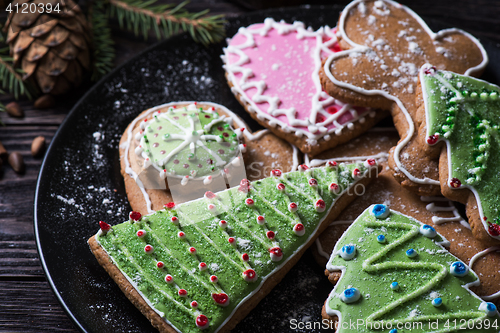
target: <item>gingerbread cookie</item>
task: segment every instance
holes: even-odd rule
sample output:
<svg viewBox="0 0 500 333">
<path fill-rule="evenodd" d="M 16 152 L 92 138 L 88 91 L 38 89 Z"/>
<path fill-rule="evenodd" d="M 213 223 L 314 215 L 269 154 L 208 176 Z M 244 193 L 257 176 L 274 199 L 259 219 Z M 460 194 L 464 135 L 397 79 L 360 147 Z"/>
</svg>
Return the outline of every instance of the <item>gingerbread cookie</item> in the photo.
<svg viewBox="0 0 500 333">
<path fill-rule="evenodd" d="M 430 156 L 439 159 L 439 178 L 443 195 L 451 199 L 466 204 L 466 209 L 474 236 L 489 245 L 500 244 L 500 207 L 498 201 L 500 194 L 499 172 L 495 171 L 500 162 L 499 143 L 500 87 L 487 82 L 447 71 L 441 71 L 430 65 L 421 68 L 419 92 L 416 104 L 419 106 L 420 119 L 420 143 Z"/>
<path fill-rule="evenodd" d="M 337 320 L 337 332 L 377 332 L 381 330 L 393 332 L 453 332 L 465 329 L 470 332 L 498 332 L 499 313 L 494 303 L 484 301 L 469 289 L 479 283 L 478 276 L 465 263 L 449 253 L 444 246 L 449 246 L 449 241 L 441 235 L 431 226 L 420 222 L 399 212 L 391 210 L 385 205 L 377 204 L 369 207 L 357 218 L 336 244 L 327 266 L 328 271 L 339 271 L 342 275 L 324 304 L 323 315 L 324 319 Z M 450 325 L 454 320 L 463 324 Z"/>
<path fill-rule="evenodd" d="M 284 173 L 280 170 L 272 170 L 271 176 L 255 182 L 243 180 L 239 186 L 216 193 L 208 191 L 203 198 L 179 204 L 169 203 L 164 209 L 144 217 L 138 212 L 131 212 L 129 221 L 113 226 L 101 221 L 99 232 L 89 240 L 91 249 L 100 263 L 117 283 L 126 295 L 161 332 L 195 332 L 199 330 L 226 332 L 233 328 L 282 278 L 319 234 L 354 197 L 353 190 L 358 186 L 365 187 L 378 168 L 374 160 L 350 164 L 329 164 L 325 167 L 311 169 L 304 165 L 298 167 L 300 171 Z"/>
<path fill-rule="evenodd" d="M 323 87 L 328 94 L 343 101 L 357 105 L 391 110 L 396 127 L 402 139 L 391 152 L 389 163 L 398 181 L 422 195 L 434 195 L 439 193 L 438 168 L 437 162 L 428 157 L 423 151 L 416 139 L 418 129 L 415 124 L 417 109 L 415 102 L 418 80 L 418 73 L 421 66 L 428 62 L 440 69 L 446 69 L 469 75 L 479 75 L 484 69 L 488 60 L 486 53 L 479 41 L 464 31 L 457 29 L 446 29 L 436 33 L 432 32 L 423 20 L 407 7 L 388 0 L 366 1 L 357 0 L 349 4 L 341 14 L 338 25 L 339 45 L 345 51 L 331 54 L 325 62 L 320 75 Z"/>
<path fill-rule="evenodd" d="M 356 137 L 371 127 L 379 120 L 386 116 L 387 112 L 346 104 L 327 95 L 322 89 L 318 74 L 323 59 L 339 50 L 334 31 L 327 26 L 314 31 L 306 28 L 302 22 L 296 22 L 289 24 L 268 18 L 262 23 L 240 28 L 237 34 L 230 39 L 223 55 L 224 67 L 229 85 L 237 98 L 254 119 L 280 137 L 294 144 L 303 152 L 313 155 Z"/>
<path fill-rule="evenodd" d="M 242 120 L 228 109 L 218 104 L 206 102 L 173 102 L 143 111 L 127 128 L 120 141 L 120 162 L 129 201 L 133 210 L 145 214 L 161 209 L 165 203 L 170 201 L 181 202 L 202 196 L 206 190 L 218 191 L 238 184 L 242 178 L 259 179 L 269 174 L 270 170 L 280 168 L 286 171 L 293 171 L 301 161 L 297 149 L 267 131 L 262 131 L 252 134 Z M 198 193 L 194 188 L 199 188 L 202 192 Z"/>
</svg>

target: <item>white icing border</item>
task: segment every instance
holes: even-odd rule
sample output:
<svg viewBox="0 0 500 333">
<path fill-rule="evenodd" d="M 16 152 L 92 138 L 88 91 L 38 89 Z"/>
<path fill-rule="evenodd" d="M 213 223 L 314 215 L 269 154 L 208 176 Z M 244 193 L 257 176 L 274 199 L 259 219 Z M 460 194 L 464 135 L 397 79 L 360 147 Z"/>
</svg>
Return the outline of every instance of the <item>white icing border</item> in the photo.
<svg viewBox="0 0 500 333">
<path fill-rule="evenodd" d="M 187 106 L 194 103 L 194 101 L 177 101 L 156 106 L 147 110 L 143 115 L 134 119 L 129 125 L 127 131 L 127 140 L 123 146 L 124 152 L 125 171 L 129 176 L 133 178 L 140 189 L 146 203 L 147 210 L 150 214 L 155 212 L 151 207 L 151 201 L 142 183 L 138 177 L 138 174 L 131 168 L 129 158 L 129 151 L 131 142 L 134 138 L 132 133 L 137 123 L 145 119 L 152 113 L 159 109 L 166 108 L 173 106 Z M 249 141 L 257 140 L 269 132 L 268 130 L 260 130 L 253 134 L 249 132 L 248 125 L 233 112 L 224 106 L 216 103 L 211 102 L 199 101 L 198 104 L 208 105 L 216 109 L 221 109 L 224 113 L 228 115 L 228 119 L 233 122 L 233 128 L 236 123 L 240 128 L 244 128 L 246 129 L 242 132 Z M 295 170 L 298 165 L 298 149 L 292 145 L 293 151 L 293 170 Z"/>
<path fill-rule="evenodd" d="M 330 264 L 331 260 L 337 255 L 338 250 L 338 246 L 345 238 L 349 231 L 361 217 L 363 215 L 370 209 L 375 205 L 372 205 L 364 211 L 358 217 L 344 233 L 341 237 L 337 242 L 335 246 L 331 256 L 327 264 L 326 269 L 331 272 L 336 271 L 341 271 L 342 275 L 341 279 L 342 278 L 347 268 L 346 266 L 334 266 Z M 337 283 L 334 287 L 327 299 L 325 303 L 325 309 L 327 314 L 331 316 L 337 316 L 339 321 L 337 322 L 342 323 L 342 315 L 340 311 L 329 308 L 329 302 L 333 294 L 334 295 L 339 284 Z M 475 276 L 476 280 L 472 282 L 466 284 L 461 286 L 465 289 L 474 297 L 482 301 L 484 300 L 470 290 L 470 287 L 480 286 L 480 280 L 476 273 L 467 265 L 471 273 Z M 450 244 L 448 240 L 442 235 L 439 232 L 438 235 L 444 240 L 441 242 L 433 242 L 440 247 L 452 256 L 456 258 L 456 261 L 460 261 L 466 265 L 464 262 L 449 252 L 443 245 Z M 397 211 L 390 209 L 391 213 L 401 215 L 410 219 L 422 225 L 425 224 L 410 216 L 408 216 Z"/>
<path fill-rule="evenodd" d="M 488 231 L 488 225 L 484 218 L 484 214 L 481 201 L 479 195 L 477 191 L 473 186 L 469 185 L 464 181 L 458 190 L 465 188 L 470 190 L 474 194 L 480 216 L 480 219 L 486 232 L 491 238 L 495 239 L 500 240 L 500 236 L 495 236 L 491 235 Z M 451 150 L 450 141 L 443 137 L 439 137 L 438 141 L 445 141 L 447 149 L 448 171 L 448 178 L 446 186 L 450 187 L 449 186 L 452 179 L 452 171 Z M 425 113 L 426 124 L 430 124 L 430 116 L 428 111 L 428 96 L 426 91 L 423 87 L 422 92 L 424 101 Z M 422 80 L 425 75 L 424 70 L 430 66 L 429 64 L 422 65 L 419 75 L 419 79 L 423 82 Z M 486 83 L 492 86 L 496 86 L 500 91 L 500 87 L 483 80 L 477 79 L 482 82 Z M 433 135 L 436 133 L 429 133 L 430 129 L 426 126 L 427 132 L 427 136 Z M 450 72 L 448 71 L 439 71 L 442 72 Z M 450 87 L 454 90 L 456 88 Z"/>
<path fill-rule="evenodd" d="M 476 260 L 485 255 L 491 252 L 498 251 L 500 251 L 500 246 L 495 246 L 486 249 L 477 253 L 471 258 L 469 264 L 469 266 L 471 269 Z M 482 296 L 482 300 L 488 301 L 493 300 L 500 297 L 500 289 L 499 291 L 491 295 L 486 296 Z"/>
<path fill-rule="evenodd" d="M 368 168 L 364 171 L 363 175 L 356 179 L 338 195 L 336 199 L 333 201 L 328 210 L 323 217 L 318 223 L 316 227 L 306 240 L 283 262 L 272 270 L 268 275 L 262 277 L 261 282 L 255 289 L 241 300 L 239 304 L 235 307 L 231 313 L 220 325 L 213 333 L 216 333 L 225 326 L 227 322 L 231 319 L 238 309 L 249 299 L 254 295 L 259 292 L 263 285 L 267 280 L 268 278 L 272 276 L 280 270 L 295 256 L 297 252 L 301 251 L 308 242 L 313 238 L 318 236 L 317 231 L 336 204 L 337 200 L 341 198 L 343 194 L 347 192 L 351 189 L 356 186 L 358 182 L 370 174 L 371 170 L 372 169 Z M 140 291 L 139 293 L 143 299 L 145 299 L 149 306 L 157 313 L 173 328 L 180 333 L 183 333 L 174 326 L 163 316 L 161 311 L 157 310 Z M 138 291 L 137 287 L 129 277 L 120 270 L 134 287 L 134 289 Z M 108 255 L 112 260 L 114 264 L 115 262 L 113 259 L 105 249 L 101 245 L 101 247 Z M 100 245 L 98 238 L 97 236 L 95 241 Z M 202 197 L 195 200 L 206 200 Z M 149 214 L 150 215 L 154 214 L 154 212 Z M 198 103 L 204 103 L 203 101 Z"/>
<path fill-rule="evenodd" d="M 233 84 L 232 93 L 240 95 L 240 100 L 250 105 L 247 110 L 252 113 L 256 113 L 258 119 L 266 119 L 271 127 L 280 126 L 284 132 L 293 132 L 299 137 L 306 135 L 308 143 L 315 145 L 321 137 L 327 142 L 331 139 L 330 134 L 341 135 L 342 129 L 346 127 L 352 130 L 352 125 L 356 120 L 362 122 L 365 116 L 375 117 L 375 112 L 367 108 L 367 112 L 360 116 L 350 105 L 337 100 L 323 92 L 318 73 L 322 64 L 321 56 L 322 52 L 330 55 L 335 53 L 328 48 L 337 41 L 336 35 L 330 27 L 326 26 L 314 31 L 310 28 L 306 29 L 303 22 L 295 21 L 292 25 L 283 21 L 277 22 L 271 18 L 265 18 L 262 28 L 249 29 L 257 24 L 246 27 L 241 27 L 238 32 L 246 37 L 247 41 L 238 45 L 230 45 L 230 38 L 227 42 L 229 46 L 223 49 L 224 53 L 221 57 L 224 63 L 223 67 L 228 75 L 228 79 Z M 284 109 L 278 109 L 279 98 L 264 95 L 266 84 L 264 80 L 250 82 L 246 81 L 253 76 L 252 71 L 241 66 L 250 61 L 249 57 L 242 51 L 246 48 L 255 46 L 254 35 L 266 36 L 271 29 L 276 29 L 281 36 L 293 32 L 297 32 L 297 40 L 306 37 L 316 37 L 316 46 L 313 53 L 314 65 L 311 76 L 316 92 L 311 99 L 311 106 L 309 119 L 299 120 L 295 118 L 296 108 Z M 339 124 L 336 120 L 347 111 L 351 112 L 353 119 L 344 125 Z M 324 107 L 335 103 L 343 107 L 333 115 L 326 113 Z M 240 59 L 232 64 L 228 64 L 228 54 L 238 55 Z M 268 102 L 269 106 L 268 112 L 263 112 L 256 103 Z M 244 92 L 252 88 L 257 88 L 257 93 L 250 99 Z M 325 117 L 325 121 L 316 124 L 316 117 L 319 111 Z M 286 115 L 289 125 L 272 116 Z M 325 126 L 334 122 L 336 126 L 328 131 Z M 242 78 L 238 80 L 234 73 L 242 73 Z M 332 38 L 325 42 L 321 41 L 324 36 Z M 307 127 L 308 131 L 294 127 L 296 126 Z M 321 134 L 313 134 L 316 130 Z"/>
<path fill-rule="evenodd" d="M 382 90 L 367 90 L 336 79 L 329 70 L 333 60 L 347 56 L 351 53 L 365 53 L 371 50 L 369 47 L 357 44 L 348 38 L 344 28 L 346 18 L 350 13 L 350 11 L 354 6 L 364 2 L 364 0 L 356 0 L 347 5 L 341 14 L 338 25 L 339 32 L 344 40 L 352 46 L 351 49 L 333 54 L 328 58 L 324 65 L 324 70 L 329 79 L 337 86 L 349 89 L 358 93 L 370 96 L 373 95 L 380 95 L 396 103 L 403 113 L 409 126 L 406 137 L 396 146 L 393 156 L 398 169 L 404 173 L 412 182 L 423 184 L 440 185 L 439 181 L 425 177 L 426 178 L 418 178 L 410 174 L 408 170 L 403 167 L 399 156 L 402 148 L 406 146 L 413 136 L 415 132 L 415 126 L 413 120 L 401 101 L 397 97 L 393 96 Z M 470 34 L 460 29 L 455 28 L 445 29 L 435 33 L 428 27 L 424 20 L 409 8 L 391 0 L 379 0 L 396 7 L 403 9 L 417 21 L 433 40 L 443 38 L 451 33 L 460 33 L 468 37 L 477 45 L 481 52 L 484 60 L 478 65 L 467 69 L 464 75 L 468 75 L 471 73 L 485 68 L 488 62 L 488 57 L 484 48 L 478 40 Z"/>
</svg>

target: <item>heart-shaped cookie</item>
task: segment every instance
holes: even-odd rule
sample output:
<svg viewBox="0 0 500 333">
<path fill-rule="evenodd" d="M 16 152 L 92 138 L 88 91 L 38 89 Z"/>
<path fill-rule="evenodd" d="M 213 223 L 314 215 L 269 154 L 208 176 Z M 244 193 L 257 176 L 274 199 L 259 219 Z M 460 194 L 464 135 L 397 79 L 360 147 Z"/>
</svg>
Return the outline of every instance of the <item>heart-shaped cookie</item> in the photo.
<svg viewBox="0 0 500 333">
<path fill-rule="evenodd" d="M 386 113 L 344 103 L 331 97 L 322 90 L 318 74 L 323 59 L 338 50 L 334 30 L 324 26 L 316 31 L 306 29 L 302 21 L 289 24 L 268 18 L 262 23 L 240 28 L 237 34 L 228 41 L 228 47 L 224 49 L 223 59 L 227 78 L 233 92 L 252 117 L 279 136 L 295 145 L 303 152 L 313 155 L 347 141 L 365 131 L 386 115 Z"/>
</svg>

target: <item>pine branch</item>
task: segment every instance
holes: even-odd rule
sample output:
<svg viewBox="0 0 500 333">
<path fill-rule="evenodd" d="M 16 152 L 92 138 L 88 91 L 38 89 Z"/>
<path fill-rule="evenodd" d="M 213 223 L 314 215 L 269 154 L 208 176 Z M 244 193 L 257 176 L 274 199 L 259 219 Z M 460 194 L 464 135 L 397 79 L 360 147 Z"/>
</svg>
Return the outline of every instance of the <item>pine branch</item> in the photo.
<svg viewBox="0 0 500 333">
<path fill-rule="evenodd" d="M 142 1 L 136 0 L 109 0 L 110 6 L 110 14 L 112 17 L 116 16 L 122 29 L 125 25 L 128 30 L 132 30 L 137 35 L 142 34 L 146 40 L 151 29 L 153 30 L 157 38 L 165 37 L 169 37 L 182 31 L 188 32 L 195 41 L 206 45 L 220 41 L 225 35 L 224 25 L 225 21 L 222 15 L 204 16 L 209 12 L 207 10 L 196 13 L 190 13 L 184 8 L 188 1 L 184 1 L 176 6 L 172 4 L 155 5 L 157 0 Z"/>
<path fill-rule="evenodd" d="M 91 27 L 92 34 L 93 54 L 93 71 L 91 80 L 96 81 L 105 75 L 113 68 L 115 55 L 114 41 L 113 41 L 109 24 L 109 20 L 106 11 L 104 1 L 95 1 L 90 3 L 88 14 L 88 20 Z"/>
</svg>

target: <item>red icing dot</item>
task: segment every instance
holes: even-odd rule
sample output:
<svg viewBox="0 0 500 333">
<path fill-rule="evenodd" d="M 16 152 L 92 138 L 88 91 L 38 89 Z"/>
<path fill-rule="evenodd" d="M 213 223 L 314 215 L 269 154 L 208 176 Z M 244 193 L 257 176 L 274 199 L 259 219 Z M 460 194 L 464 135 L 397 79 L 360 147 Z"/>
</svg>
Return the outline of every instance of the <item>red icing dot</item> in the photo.
<svg viewBox="0 0 500 333">
<path fill-rule="evenodd" d="M 188 296 L 187 295 L 187 291 L 184 289 L 179 289 L 178 292 L 179 296 L 184 297 Z"/>
<path fill-rule="evenodd" d="M 192 308 L 197 308 L 198 307 L 198 303 L 196 301 L 192 301 L 190 304 Z"/>
<path fill-rule="evenodd" d="M 229 134 L 226 132 L 225 132 L 221 134 L 225 137 L 229 137 Z"/>
<path fill-rule="evenodd" d="M 228 241 L 230 244 L 234 244 L 235 242 L 235 238 L 234 237 L 230 237 L 229 236 Z"/>
<path fill-rule="evenodd" d="M 164 263 L 160 261 L 158 263 L 157 261 L 156 267 L 160 269 L 164 267 Z"/>
<path fill-rule="evenodd" d="M 297 209 L 297 204 L 293 202 L 289 204 L 289 209 L 294 211 L 295 210 Z"/>
<path fill-rule="evenodd" d="M 221 126 L 219 126 L 216 128 L 220 131 L 223 131 L 225 129 Z"/>
<path fill-rule="evenodd" d="M 136 231 L 138 232 L 136 233 L 139 238 L 142 238 L 145 234 L 144 230 L 138 230 L 140 231 Z"/>
<path fill-rule="evenodd" d="M 333 168 L 337 167 L 337 162 L 332 160 L 333 161 L 329 161 L 328 160 L 327 165 L 329 168 Z"/>
<path fill-rule="evenodd" d="M 209 322 L 207 316 L 201 314 L 197 316 L 196 321 L 196 325 L 199 327 L 203 328 L 208 325 Z"/>
<path fill-rule="evenodd" d="M 176 224 L 177 224 L 179 219 L 177 218 L 179 217 L 173 216 L 171 219 L 172 222 Z"/>
<path fill-rule="evenodd" d="M 141 213 L 134 211 L 133 211 L 129 214 L 129 218 L 135 221 L 139 221 L 140 220 L 142 216 Z"/>
<path fill-rule="evenodd" d="M 216 196 L 212 191 L 209 191 L 205 192 L 205 197 L 208 199 L 212 199 L 216 197 Z"/>
<path fill-rule="evenodd" d="M 298 167 L 299 171 L 305 171 L 309 169 L 309 168 L 308 166 L 303 164 L 304 165 L 299 165 Z"/>
<path fill-rule="evenodd" d="M 450 182 L 450 187 L 455 188 L 459 188 L 461 185 L 461 181 L 457 178 L 452 178 Z"/>
<path fill-rule="evenodd" d="M 154 142 L 153 147 L 158 147 L 159 143 L 155 143 Z M 152 136 L 155 138 L 158 137 L 158 133 L 156 133 Z"/>
<path fill-rule="evenodd" d="M 185 233 L 181 231 L 178 233 L 178 237 L 182 239 L 183 238 L 185 238 Z"/>
<path fill-rule="evenodd" d="M 211 159 L 207 159 L 207 164 L 211 165 L 212 163 L 213 165 L 213 160 Z"/>
<path fill-rule="evenodd" d="M 161 150 L 160 153 L 161 155 L 162 153 L 162 155 L 166 153 L 166 151 L 165 150 Z"/>
<path fill-rule="evenodd" d="M 438 142 L 439 138 L 439 134 L 434 134 L 436 135 L 430 135 L 427 139 L 427 143 L 430 145 L 434 145 Z"/>
<path fill-rule="evenodd" d="M 187 113 L 182 113 L 182 116 L 185 116 L 183 117 L 187 116 Z"/>
<path fill-rule="evenodd" d="M 277 189 L 281 191 L 283 191 L 285 189 L 285 185 L 281 183 L 277 184 Z"/>
<path fill-rule="evenodd" d="M 367 159 L 367 161 L 366 161 L 369 166 L 375 166 L 376 164 L 376 160 L 374 159 Z"/>
<path fill-rule="evenodd" d="M 280 247 L 274 247 L 270 249 L 269 250 L 270 253 L 276 255 L 274 256 L 281 257 L 283 255 L 282 251 Z"/>
<path fill-rule="evenodd" d="M 275 238 L 275 234 L 274 232 L 270 230 L 271 231 L 267 231 L 266 235 L 268 239 L 272 240 L 273 239 Z"/>
<path fill-rule="evenodd" d="M 253 269 L 249 269 L 247 270 L 243 273 L 246 278 L 250 280 L 254 279 L 256 277 L 256 273 Z"/>
<path fill-rule="evenodd" d="M 173 162 L 175 164 L 179 164 L 179 160 L 178 159 L 174 159 Z"/>
<path fill-rule="evenodd" d="M 205 118 L 210 118 L 210 115 L 205 115 Z"/>
<path fill-rule="evenodd" d="M 312 178 L 310 180 L 309 178 L 309 182 L 308 180 L 310 186 L 315 187 L 319 186 L 318 185 L 318 183 L 316 179 Z"/>
<path fill-rule="evenodd" d="M 257 220 L 259 224 L 261 223 L 265 223 L 265 219 L 264 216 L 259 215 L 258 217 L 257 215 Z"/>
<path fill-rule="evenodd" d="M 317 114 L 316 119 L 316 123 L 321 123 L 325 121 L 326 119 L 326 117 L 321 114 Z"/>
<path fill-rule="evenodd" d="M 249 261 L 249 255 L 247 253 L 243 253 L 245 254 L 242 254 L 242 260 L 246 262 Z"/>
<path fill-rule="evenodd" d="M 105 231 L 109 231 L 111 227 L 110 225 L 103 221 L 99 221 L 99 225 L 101 229 L 101 230 Z"/>
<path fill-rule="evenodd" d="M 224 220 L 220 220 L 219 223 L 221 226 L 224 226 L 228 223 Z"/>
<path fill-rule="evenodd" d="M 227 294 L 223 293 L 219 293 L 219 294 L 214 293 L 213 292 L 212 297 L 217 304 L 222 305 L 226 304 L 229 300 L 229 298 Z"/>
<path fill-rule="evenodd" d="M 156 129 L 159 130 L 163 129 L 162 128 L 162 126 L 160 126 Z"/>
<path fill-rule="evenodd" d="M 334 105 L 330 106 L 325 110 L 329 113 L 332 114 L 334 114 L 340 110 L 340 106 Z"/>
<path fill-rule="evenodd" d="M 191 254 L 195 254 L 196 253 L 196 249 L 194 247 L 190 247 L 189 250 L 189 251 Z"/>
<path fill-rule="evenodd" d="M 500 225 L 489 222 L 488 233 L 492 236 L 496 237 L 500 236 Z"/>
<path fill-rule="evenodd" d="M 218 280 L 217 276 L 213 275 L 211 277 L 210 275 L 210 280 L 212 283 L 216 283 Z"/>
<path fill-rule="evenodd" d="M 334 192 L 336 192 L 340 189 L 339 188 L 338 184 L 335 183 L 331 183 L 329 186 L 330 190 Z"/>
<path fill-rule="evenodd" d="M 282 171 L 278 169 L 275 169 L 271 171 L 272 176 L 279 177 L 281 177 L 282 173 Z"/>
<path fill-rule="evenodd" d="M 357 168 L 355 168 L 352 172 L 353 177 L 360 177 L 361 175 L 361 171 Z"/>
<path fill-rule="evenodd" d="M 245 200 L 245 204 L 248 206 L 253 206 L 254 204 L 254 200 L 250 198 L 248 198 Z"/>
<path fill-rule="evenodd" d="M 169 274 L 165 276 L 165 281 L 168 283 L 172 283 L 173 281 L 173 277 Z"/>
<path fill-rule="evenodd" d="M 199 265 L 199 269 L 201 270 L 205 270 L 207 268 L 207 264 L 203 262 L 202 261 Z"/>
<path fill-rule="evenodd" d="M 435 66 L 431 66 L 433 67 L 427 68 L 424 70 L 424 73 L 427 75 L 433 75 L 435 74 L 437 70 Z"/>
<path fill-rule="evenodd" d="M 178 116 L 174 116 L 173 118 L 174 120 L 178 120 L 180 118 Z"/>
<path fill-rule="evenodd" d="M 148 244 L 148 246 L 147 244 L 144 248 L 144 251 L 147 253 L 152 253 L 153 251 L 153 246 L 152 246 Z"/>
<path fill-rule="evenodd" d="M 325 210 L 326 206 L 326 204 L 324 200 L 320 199 L 315 203 L 315 206 L 318 212 L 323 212 Z"/>
<path fill-rule="evenodd" d="M 175 207 L 175 203 L 174 202 L 170 202 L 164 205 L 164 207 L 168 209 L 171 209 Z"/>
<path fill-rule="evenodd" d="M 189 168 L 189 164 L 185 163 L 187 164 L 183 164 L 184 169 L 185 168 Z"/>
<path fill-rule="evenodd" d="M 224 155 L 224 153 L 225 153 L 223 149 L 220 149 L 217 151 L 219 155 Z"/>
</svg>

